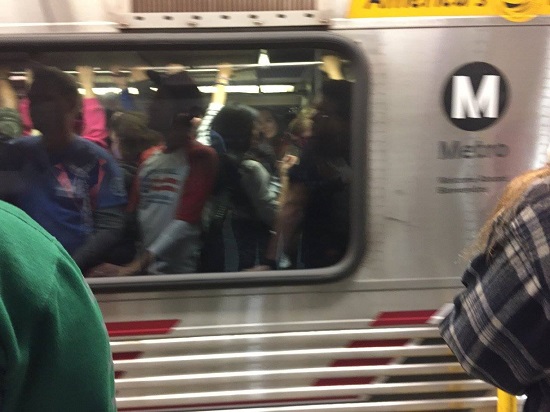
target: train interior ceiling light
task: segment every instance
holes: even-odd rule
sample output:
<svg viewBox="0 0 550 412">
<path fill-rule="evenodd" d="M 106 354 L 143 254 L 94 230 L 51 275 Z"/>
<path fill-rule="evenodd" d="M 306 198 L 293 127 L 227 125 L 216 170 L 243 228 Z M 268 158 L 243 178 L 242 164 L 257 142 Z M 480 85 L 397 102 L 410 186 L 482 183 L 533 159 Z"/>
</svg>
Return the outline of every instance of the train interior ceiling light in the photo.
<svg viewBox="0 0 550 412">
<path fill-rule="evenodd" d="M 295 86 L 291 85 L 230 85 L 226 87 L 226 93 L 235 93 L 256 94 L 260 93 L 265 94 L 288 93 L 293 93 L 295 90 Z M 113 87 L 94 87 L 92 90 L 96 95 L 101 96 L 109 94 L 119 94 L 122 92 L 122 88 Z M 215 92 L 216 88 L 215 86 L 198 86 L 199 91 L 206 94 L 211 94 Z M 130 87 L 127 89 L 129 94 L 135 95 L 139 95 L 138 88 Z M 79 87 L 79 93 L 83 95 L 85 94 L 85 90 Z M 157 88 L 150 88 L 155 92 Z"/>
</svg>

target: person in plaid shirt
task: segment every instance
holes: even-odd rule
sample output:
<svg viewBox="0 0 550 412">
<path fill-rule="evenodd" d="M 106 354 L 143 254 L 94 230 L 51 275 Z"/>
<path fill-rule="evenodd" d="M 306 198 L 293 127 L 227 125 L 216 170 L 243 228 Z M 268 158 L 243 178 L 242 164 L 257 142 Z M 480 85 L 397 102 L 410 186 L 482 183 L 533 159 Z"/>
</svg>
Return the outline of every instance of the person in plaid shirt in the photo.
<svg viewBox="0 0 550 412">
<path fill-rule="evenodd" d="M 477 245 L 477 254 L 464 274 L 462 281 L 466 288 L 455 299 L 453 308 L 440 325 L 441 334 L 467 372 L 512 394 L 526 394 L 528 398 L 523 411 L 550 411 L 550 166 L 520 175 L 508 185 L 493 214 L 481 231 Z"/>
</svg>

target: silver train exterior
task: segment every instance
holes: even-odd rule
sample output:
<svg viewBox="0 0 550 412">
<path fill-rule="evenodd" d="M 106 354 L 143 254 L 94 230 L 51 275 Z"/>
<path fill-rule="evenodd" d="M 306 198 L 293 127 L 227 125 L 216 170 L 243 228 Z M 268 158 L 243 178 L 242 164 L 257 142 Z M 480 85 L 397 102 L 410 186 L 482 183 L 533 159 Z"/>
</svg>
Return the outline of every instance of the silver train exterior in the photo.
<svg viewBox="0 0 550 412">
<path fill-rule="evenodd" d="M 349 261 L 329 271 L 298 271 L 269 274 L 239 273 L 90 280 L 111 334 L 117 380 L 117 402 L 120 411 L 156 410 L 293 411 L 320 410 L 339 411 L 494 410 L 497 398 L 491 386 L 466 376 L 438 335 L 437 324 L 443 310 L 461 287 L 460 280 L 465 261 L 460 257 L 493 206 L 506 181 L 518 173 L 544 164 L 550 140 L 550 20 L 542 17 L 521 25 L 496 18 L 450 18 L 334 19 L 313 32 L 291 27 L 274 32 L 257 29 L 252 40 L 249 32 L 168 33 L 161 29 L 139 34 L 118 32 L 119 26 L 91 7 L 88 17 L 80 4 L 68 2 L 71 8 L 49 8 L 54 17 L 30 16 L 25 26 L 16 6 L 9 8 L 2 23 L 1 50 L 32 42 L 64 49 L 95 42 L 106 48 L 107 38 L 130 44 L 167 41 L 200 47 L 207 43 L 230 48 L 259 43 L 283 44 L 293 38 L 313 44 L 345 44 L 356 53 L 358 88 L 354 97 L 354 168 L 356 175 L 353 213 L 355 237 L 363 239 L 351 248 Z M 485 86 L 467 88 L 474 75 L 468 69 L 491 66 Z M 476 117 L 488 122 L 481 130 L 464 122 Z M 454 96 L 451 85 L 466 81 L 462 96 Z M 37 1 L 35 12 L 48 3 Z"/>
</svg>

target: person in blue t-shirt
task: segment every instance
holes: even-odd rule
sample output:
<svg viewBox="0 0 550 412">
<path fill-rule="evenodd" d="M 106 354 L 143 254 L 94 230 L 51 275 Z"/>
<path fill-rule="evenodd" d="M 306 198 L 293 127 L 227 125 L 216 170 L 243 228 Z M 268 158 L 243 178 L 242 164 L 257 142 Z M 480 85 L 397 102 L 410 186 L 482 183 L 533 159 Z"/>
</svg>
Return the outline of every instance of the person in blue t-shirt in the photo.
<svg viewBox="0 0 550 412">
<path fill-rule="evenodd" d="M 124 227 L 124 210 L 127 200 L 122 171 L 109 153 L 95 144 L 76 135 L 74 131 L 74 124 L 80 110 L 81 101 L 77 85 L 72 77 L 55 68 L 39 67 L 33 70 L 33 82 L 29 90 L 30 112 L 35 128 L 41 132 L 41 136 L 14 139 L 3 149 L 17 166 L 17 174 L 22 183 L 17 191 L 0 195 L 22 209 L 50 233 L 57 238 L 84 271 L 100 263 L 109 250 L 122 236 Z"/>
</svg>

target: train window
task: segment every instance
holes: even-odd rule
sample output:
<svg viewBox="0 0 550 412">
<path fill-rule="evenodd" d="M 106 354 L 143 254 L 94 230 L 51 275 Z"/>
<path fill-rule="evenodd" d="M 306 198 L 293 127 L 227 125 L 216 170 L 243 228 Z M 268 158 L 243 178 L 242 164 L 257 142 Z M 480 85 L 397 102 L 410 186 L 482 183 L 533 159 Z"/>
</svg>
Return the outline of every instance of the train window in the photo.
<svg viewBox="0 0 550 412">
<path fill-rule="evenodd" d="M 212 283 L 254 283 L 327 280 L 344 274 L 359 259 L 362 235 L 362 159 L 364 136 L 365 88 L 357 67 L 365 71 L 353 45 L 332 36 L 307 35 L 299 42 L 289 42 L 285 36 L 272 34 L 263 41 L 246 39 L 230 44 L 225 39 L 195 40 L 176 36 L 166 39 L 126 34 L 110 43 L 102 39 L 80 39 L 70 43 L 64 38 L 0 43 L 0 198 L 22 208 L 58 240 L 73 257 L 93 286 L 100 288 L 182 285 Z"/>
</svg>

